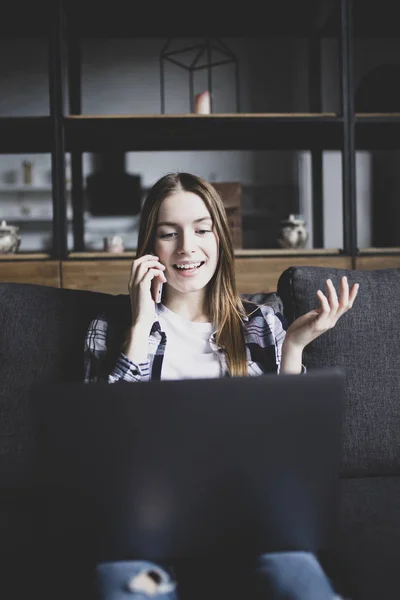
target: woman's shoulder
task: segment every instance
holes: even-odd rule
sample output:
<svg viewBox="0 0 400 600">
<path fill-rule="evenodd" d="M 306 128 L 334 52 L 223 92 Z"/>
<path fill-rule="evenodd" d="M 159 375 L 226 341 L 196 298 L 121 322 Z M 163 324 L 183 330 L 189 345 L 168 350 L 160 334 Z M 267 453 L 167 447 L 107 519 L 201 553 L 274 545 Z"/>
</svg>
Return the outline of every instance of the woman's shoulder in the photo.
<svg viewBox="0 0 400 600">
<path fill-rule="evenodd" d="M 88 345 L 93 344 L 102 344 L 109 346 L 112 340 L 118 340 L 127 328 L 129 325 L 129 320 L 130 314 L 126 311 L 121 309 L 117 310 L 107 307 L 102 310 L 93 316 L 88 325 L 86 334 L 86 338 Z"/>
<path fill-rule="evenodd" d="M 248 322 L 258 317 L 259 318 L 269 319 L 274 317 L 275 315 L 279 314 L 274 306 L 267 304 L 260 304 L 253 302 L 244 301 L 243 306 L 245 310 L 246 315 Z"/>
<path fill-rule="evenodd" d="M 99 350 L 101 347 L 106 346 L 109 324 L 106 313 L 101 313 L 92 318 L 89 324 L 86 331 L 85 342 L 86 346 L 90 349 L 95 349 Z"/>
<path fill-rule="evenodd" d="M 246 312 L 247 318 L 244 322 L 244 326 L 245 330 L 250 331 L 256 328 L 262 336 L 264 331 L 264 333 L 272 333 L 275 335 L 283 329 L 287 328 L 286 320 L 282 313 L 276 308 L 280 308 L 269 304 L 259 304 L 248 302 L 244 302 L 243 305 Z"/>
<path fill-rule="evenodd" d="M 281 299 L 276 292 L 259 292 L 261 293 L 245 294 L 240 295 L 243 305 L 248 304 L 251 311 L 258 307 L 264 306 L 272 308 L 275 313 L 283 313 L 283 304 Z"/>
</svg>

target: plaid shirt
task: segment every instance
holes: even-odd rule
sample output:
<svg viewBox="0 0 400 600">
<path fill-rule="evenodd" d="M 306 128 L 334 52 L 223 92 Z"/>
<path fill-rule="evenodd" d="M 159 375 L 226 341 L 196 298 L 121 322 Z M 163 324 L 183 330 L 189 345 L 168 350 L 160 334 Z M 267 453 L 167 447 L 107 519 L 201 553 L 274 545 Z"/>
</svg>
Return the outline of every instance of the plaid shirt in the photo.
<svg viewBox="0 0 400 600">
<path fill-rule="evenodd" d="M 113 383 L 121 381 L 132 382 L 155 380 L 160 380 L 164 355 L 167 342 L 166 335 L 161 329 L 160 323 L 156 317 L 149 335 L 148 358 L 145 362 L 138 364 L 133 363 L 119 348 L 113 359 L 108 343 L 112 336 L 112 326 L 103 314 L 90 323 L 85 339 L 84 354 L 84 383 L 94 383 L 100 381 L 106 381 Z M 248 365 L 248 376 L 254 376 L 272 372 L 279 373 L 281 357 L 281 351 L 287 325 L 283 315 L 266 305 L 253 309 L 255 305 L 244 302 L 247 315 L 244 319 L 243 326 Z M 212 349 L 218 357 L 222 373 L 229 376 L 225 352 L 222 348 L 217 346 L 214 331 L 209 340 Z M 117 347 L 121 348 L 123 339 L 119 338 Z"/>
</svg>

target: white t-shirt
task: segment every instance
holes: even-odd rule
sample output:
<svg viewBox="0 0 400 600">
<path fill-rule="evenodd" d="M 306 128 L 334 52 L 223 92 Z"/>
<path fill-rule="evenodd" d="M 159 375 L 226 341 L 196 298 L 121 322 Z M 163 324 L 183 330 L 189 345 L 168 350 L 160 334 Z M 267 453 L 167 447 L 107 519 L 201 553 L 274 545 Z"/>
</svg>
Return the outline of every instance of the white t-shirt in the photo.
<svg viewBox="0 0 400 600">
<path fill-rule="evenodd" d="M 171 311 L 162 304 L 157 304 L 156 309 L 161 328 L 165 332 L 167 339 L 166 349 L 163 361 L 161 376 L 161 380 L 172 379 L 217 378 L 221 376 L 218 355 L 212 349 L 209 340 L 213 332 L 213 323 L 193 322 Z"/>
</svg>

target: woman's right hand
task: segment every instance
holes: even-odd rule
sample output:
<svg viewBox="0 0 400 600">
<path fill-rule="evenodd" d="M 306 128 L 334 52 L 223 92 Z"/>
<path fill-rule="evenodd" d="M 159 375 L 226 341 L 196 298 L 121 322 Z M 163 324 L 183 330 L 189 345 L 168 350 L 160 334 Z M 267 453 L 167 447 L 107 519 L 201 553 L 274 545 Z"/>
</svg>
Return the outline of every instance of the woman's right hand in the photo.
<svg viewBox="0 0 400 600">
<path fill-rule="evenodd" d="M 163 283 L 167 281 L 164 274 L 165 266 L 159 262 L 158 256 L 147 254 L 133 261 L 128 287 L 130 296 L 132 316 L 132 327 L 142 326 L 149 332 L 154 322 L 155 312 L 155 302 L 152 293 L 152 280 L 156 279 L 154 288 L 157 288 Z"/>
</svg>

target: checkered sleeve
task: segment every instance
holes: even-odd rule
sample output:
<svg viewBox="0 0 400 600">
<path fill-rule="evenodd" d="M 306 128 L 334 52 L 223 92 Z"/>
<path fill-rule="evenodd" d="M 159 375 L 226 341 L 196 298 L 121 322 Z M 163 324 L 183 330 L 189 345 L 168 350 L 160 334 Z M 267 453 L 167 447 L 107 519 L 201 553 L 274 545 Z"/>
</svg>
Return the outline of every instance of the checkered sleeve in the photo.
<svg viewBox="0 0 400 600">
<path fill-rule="evenodd" d="M 282 354 L 282 346 L 286 335 L 287 323 L 283 316 L 280 313 L 274 312 L 272 316 L 273 321 L 270 325 L 273 335 L 275 347 L 275 352 L 277 367 L 277 373 L 280 373 L 281 360 Z"/>
<path fill-rule="evenodd" d="M 280 372 L 282 353 L 282 347 L 288 325 L 286 318 L 281 313 L 276 311 L 269 307 L 266 311 L 264 306 L 263 314 L 268 326 L 268 328 L 271 332 L 274 341 L 277 370 L 278 375 Z M 301 374 L 306 374 L 306 368 L 302 363 Z"/>
<path fill-rule="evenodd" d="M 148 378 L 149 372 L 149 361 L 137 365 L 132 362 L 124 353 L 120 352 L 115 364 L 110 373 L 104 372 L 104 365 L 108 350 L 107 345 L 108 322 L 102 315 L 93 320 L 89 325 L 85 339 L 84 348 L 84 383 L 96 383 L 102 380 L 111 383 L 122 381 L 135 382 Z"/>
</svg>

